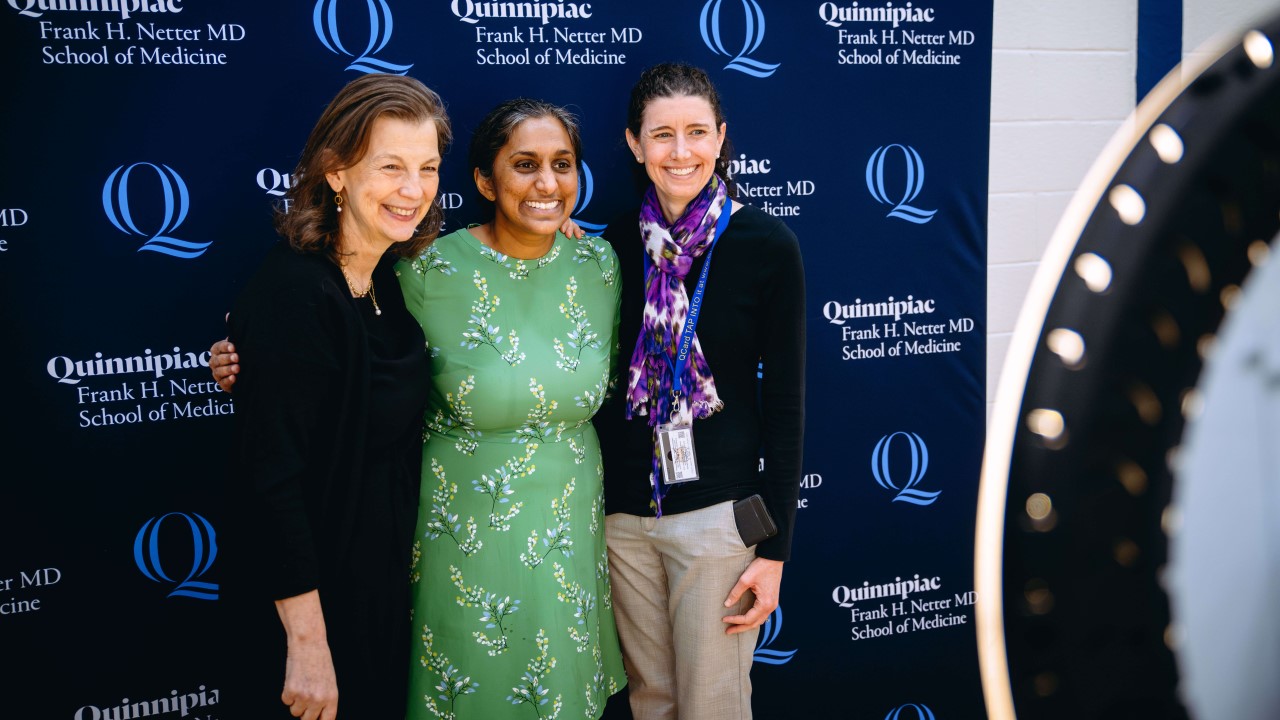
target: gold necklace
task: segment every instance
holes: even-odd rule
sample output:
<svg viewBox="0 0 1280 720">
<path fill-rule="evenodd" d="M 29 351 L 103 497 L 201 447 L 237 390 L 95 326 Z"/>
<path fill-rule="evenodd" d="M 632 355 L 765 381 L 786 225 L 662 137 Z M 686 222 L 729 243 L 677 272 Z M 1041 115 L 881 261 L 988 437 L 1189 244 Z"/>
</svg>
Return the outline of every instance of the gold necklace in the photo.
<svg viewBox="0 0 1280 720">
<path fill-rule="evenodd" d="M 354 298 L 370 297 L 377 316 L 382 315 L 376 297 L 372 275 L 367 287 L 362 291 L 357 291 L 347 271 L 345 266 L 340 266 L 341 270 L 350 292 Z"/>
</svg>

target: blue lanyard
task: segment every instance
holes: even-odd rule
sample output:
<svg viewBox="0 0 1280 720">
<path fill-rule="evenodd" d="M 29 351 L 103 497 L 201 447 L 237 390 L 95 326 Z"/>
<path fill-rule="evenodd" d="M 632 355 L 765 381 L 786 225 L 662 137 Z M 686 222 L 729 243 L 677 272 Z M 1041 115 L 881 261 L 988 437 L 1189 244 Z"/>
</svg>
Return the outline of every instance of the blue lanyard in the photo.
<svg viewBox="0 0 1280 720">
<path fill-rule="evenodd" d="M 727 227 L 732 211 L 732 200 L 727 200 L 717 221 L 714 235 L 705 255 L 704 264 L 693 294 L 690 299 L 689 308 L 676 350 L 676 356 L 674 360 L 668 355 L 668 363 L 672 365 L 674 395 L 678 397 L 682 389 L 682 376 L 692 349 L 692 344 L 700 312 L 713 251 L 715 246 Z M 647 252 L 644 254 L 646 274 L 652 261 Z"/>
</svg>

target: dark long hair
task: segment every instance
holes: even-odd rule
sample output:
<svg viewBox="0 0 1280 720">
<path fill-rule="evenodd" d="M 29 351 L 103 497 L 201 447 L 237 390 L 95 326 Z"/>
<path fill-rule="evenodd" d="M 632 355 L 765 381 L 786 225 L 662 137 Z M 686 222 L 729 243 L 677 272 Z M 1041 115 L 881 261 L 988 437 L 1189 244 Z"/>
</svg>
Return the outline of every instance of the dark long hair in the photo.
<svg viewBox="0 0 1280 720">
<path fill-rule="evenodd" d="M 636 138 L 640 137 L 643 115 L 650 102 L 656 99 L 686 96 L 702 98 L 707 101 L 713 112 L 716 128 L 726 122 L 719 94 L 707 73 L 699 67 L 677 62 L 669 62 L 653 66 L 643 71 L 631 91 L 627 120 L 627 127 Z M 727 136 L 723 140 L 714 168 L 715 172 L 725 183 L 730 197 L 736 197 L 738 189 L 729 174 L 729 165 L 732 154 L 731 144 Z"/>
<path fill-rule="evenodd" d="M 367 151 L 373 123 L 382 116 L 409 122 L 434 122 L 437 133 L 438 151 L 443 155 L 452 137 L 450 124 L 441 97 L 419 81 L 410 77 L 384 74 L 369 74 L 353 80 L 341 89 L 325 109 L 311 132 L 295 171 L 295 183 L 286 196 L 290 201 L 289 211 L 276 207 L 275 227 L 294 249 L 303 252 L 323 253 L 337 261 L 338 215 L 325 174 L 354 166 Z M 436 237 L 442 224 L 443 211 L 433 198 L 425 217 L 409 240 L 393 244 L 390 250 L 401 257 L 415 257 Z"/>
</svg>

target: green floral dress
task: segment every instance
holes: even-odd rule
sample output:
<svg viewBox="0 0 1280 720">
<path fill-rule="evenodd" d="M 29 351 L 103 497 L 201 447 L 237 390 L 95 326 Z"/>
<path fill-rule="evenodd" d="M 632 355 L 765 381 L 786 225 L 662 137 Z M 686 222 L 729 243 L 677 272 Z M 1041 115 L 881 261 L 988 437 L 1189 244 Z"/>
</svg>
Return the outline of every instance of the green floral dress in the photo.
<svg viewBox="0 0 1280 720">
<path fill-rule="evenodd" d="M 613 615 L 605 546 L 601 454 L 591 419 L 605 399 L 614 344 L 620 284 L 613 250 L 599 238 L 570 239 L 558 233 L 550 253 L 538 260 L 516 260 L 489 249 L 465 229 L 440 238 L 420 257 L 396 267 L 408 308 L 423 325 L 431 358 L 432 390 L 428 404 L 420 500 L 411 571 L 414 630 L 408 717 L 495 720 L 503 718 L 599 718 L 608 697 L 625 684 Z"/>
</svg>

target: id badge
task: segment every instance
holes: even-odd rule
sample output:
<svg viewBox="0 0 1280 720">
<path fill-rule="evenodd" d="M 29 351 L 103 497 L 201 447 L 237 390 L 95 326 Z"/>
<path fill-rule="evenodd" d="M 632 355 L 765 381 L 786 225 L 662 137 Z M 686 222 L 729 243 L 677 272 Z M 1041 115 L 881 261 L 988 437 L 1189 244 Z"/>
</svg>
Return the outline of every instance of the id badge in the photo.
<svg viewBox="0 0 1280 720">
<path fill-rule="evenodd" d="M 691 426 L 667 425 L 658 425 L 656 433 L 662 468 L 663 482 L 668 485 L 698 480 L 698 473 Z"/>
</svg>

